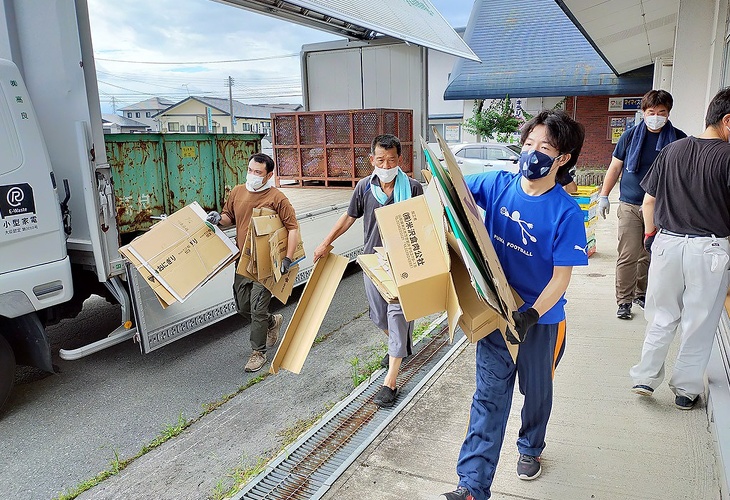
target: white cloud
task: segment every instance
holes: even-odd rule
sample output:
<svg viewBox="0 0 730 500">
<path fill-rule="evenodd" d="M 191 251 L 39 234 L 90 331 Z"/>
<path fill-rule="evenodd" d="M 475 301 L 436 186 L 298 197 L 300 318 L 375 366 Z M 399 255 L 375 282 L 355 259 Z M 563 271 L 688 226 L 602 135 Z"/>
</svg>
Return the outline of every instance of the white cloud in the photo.
<svg viewBox="0 0 730 500">
<path fill-rule="evenodd" d="M 235 79 L 234 98 L 247 102 L 301 102 L 299 53 L 303 44 L 339 39 L 334 35 L 208 0 L 126 0 L 120 1 L 88 0 L 95 56 L 103 111 L 112 112 L 112 99 L 118 108 L 157 95 L 181 100 L 189 94 L 206 93 L 227 98 L 226 81 L 229 75 Z M 465 26 L 474 0 L 431 0 L 436 7 L 453 26 Z M 247 61 L 213 64 L 213 61 L 243 60 Z M 151 63 L 179 63 L 188 62 L 197 64 L 144 64 Z"/>
</svg>

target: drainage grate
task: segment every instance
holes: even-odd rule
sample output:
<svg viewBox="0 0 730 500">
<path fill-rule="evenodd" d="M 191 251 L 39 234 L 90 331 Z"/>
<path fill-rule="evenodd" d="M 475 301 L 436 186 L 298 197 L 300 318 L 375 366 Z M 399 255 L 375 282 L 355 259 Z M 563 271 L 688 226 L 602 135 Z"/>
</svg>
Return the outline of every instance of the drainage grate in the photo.
<svg viewBox="0 0 730 500">
<path fill-rule="evenodd" d="M 329 412 L 318 425 L 282 452 L 265 471 L 251 481 L 234 499 L 239 500 L 292 500 L 319 499 L 326 493 L 334 482 L 360 454 L 398 414 L 448 359 L 467 339 L 462 335 L 449 350 L 448 330 L 443 321 L 431 329 L 441 328 L 428 342 L 403 365 L 397 381 L 402 390 L 393 408 L 379 408 L 371 401 L 382 384 L 387 370 L 380 370 L 368 385 L 363 385 Z"/>
</svg>

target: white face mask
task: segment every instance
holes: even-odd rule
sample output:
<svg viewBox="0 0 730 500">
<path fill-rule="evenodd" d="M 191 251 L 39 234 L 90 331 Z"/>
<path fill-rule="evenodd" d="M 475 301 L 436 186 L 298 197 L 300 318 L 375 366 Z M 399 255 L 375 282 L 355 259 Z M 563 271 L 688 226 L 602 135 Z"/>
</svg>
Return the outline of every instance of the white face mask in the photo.
<svg viewBox="0 0 730 500">
<path fill-rule="evenodd" d="M 247 178 L 246 183 L 247 188 L 251 191 L 255 191 L 259 189 L 263 186 L 264 182 L 264 177 L 251 174 L 248 174 Z"/>
<path fill-rule="evenodd" d="M 659 130 L 665 125 L 667 121 L 667 117 L 659 115 L 653 115 L 649 116 L 645 116 L 644 121 L 647 127 L 652 130 Z"/>
<path fill-rule="evenodd" d="M 389 169 L 380 168 L 375 166 L 374 172 L 382 183 L 386 184 L 393 181 L 396 177 L 398 173 L 398 167 Z"/>
</svg>

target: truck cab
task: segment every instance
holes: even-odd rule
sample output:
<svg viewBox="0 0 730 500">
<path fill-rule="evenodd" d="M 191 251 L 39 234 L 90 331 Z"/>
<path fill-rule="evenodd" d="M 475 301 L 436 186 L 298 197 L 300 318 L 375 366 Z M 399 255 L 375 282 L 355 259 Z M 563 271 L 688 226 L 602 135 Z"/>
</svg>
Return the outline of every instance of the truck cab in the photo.
<svg viewBox="0 0 730 500">
<path fill-rule="evenodd" d="M 57 188 L 49 157 L 29 95 L 16 64 L 6 60 L 0 60 L 0 326 L 0 370 L 14 372 L 16 351 L 20 358 L 30 354 L 23 346 L 22 334 L 16 327 L 19 322 L 38 321 L 31 316 L 41 310 L 68 301 L 73 295 L 70 260 L 67 254 L 64 227 Z M 12 381 L 6 374 L 0 378 L 0 405 L 7 399 Z M 51 369 L 50 358 L 40 363 L 47 370 Z"/>
</svg>

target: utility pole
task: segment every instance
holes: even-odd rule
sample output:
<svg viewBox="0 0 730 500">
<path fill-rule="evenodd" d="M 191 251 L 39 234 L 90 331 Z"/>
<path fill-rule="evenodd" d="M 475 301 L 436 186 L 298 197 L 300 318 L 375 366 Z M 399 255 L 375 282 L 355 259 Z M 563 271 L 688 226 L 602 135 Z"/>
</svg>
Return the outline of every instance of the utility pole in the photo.
<svg viewBox="0 0 730 500">
<path fill-rule="evenodd" d="M 116 114 L 116 100 L 115 96 L 112 96 L 111 99 L 111 101 L 113 109 L 113 113 Z"/>
<path fill-rule="evenodd" d="M 232 87 L 234 83 L 234 79 L 230 76 L 229 76 L 227 81 L 229 89 L 229 106 L 230 112 L 231 132 L 229 133 L 234 133 L 235 121 L 235 115 L 233 106 L 232 91 Z"/>
</svg>

